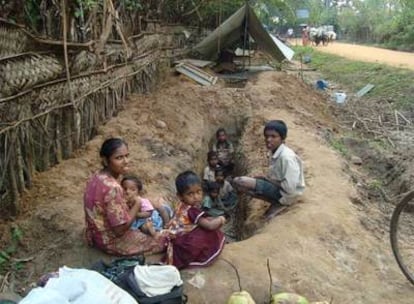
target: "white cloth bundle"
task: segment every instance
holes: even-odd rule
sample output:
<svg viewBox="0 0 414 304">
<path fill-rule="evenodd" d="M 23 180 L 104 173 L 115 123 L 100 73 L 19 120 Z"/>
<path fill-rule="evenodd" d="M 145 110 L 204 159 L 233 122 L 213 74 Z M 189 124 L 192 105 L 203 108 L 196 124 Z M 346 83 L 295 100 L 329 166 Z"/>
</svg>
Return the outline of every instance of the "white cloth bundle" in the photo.
<svg viewBox="0 0 414 304">
<path fill-rule="evenodd" d="M 59 278 L 50 278 L 44 288 L 39 287 L 32 290 L 19 304 L 95 304 L 138 304 L 136 300 L 125 291 L 97 272 L 84 269 L 72 269 L 67 267 L 59 268 Z"/>
<path fill-rule="evenodd" d="M 134 273 L 137 284 L 141 291 L 147 295 L 145 296 L 151 297 L 168 293 L 172 290 L 174 286 L 179 286 L 183 284 L 178 270 L 175 266 L 169 265 L 137 265 L 134 269 Z"/>
</svg>

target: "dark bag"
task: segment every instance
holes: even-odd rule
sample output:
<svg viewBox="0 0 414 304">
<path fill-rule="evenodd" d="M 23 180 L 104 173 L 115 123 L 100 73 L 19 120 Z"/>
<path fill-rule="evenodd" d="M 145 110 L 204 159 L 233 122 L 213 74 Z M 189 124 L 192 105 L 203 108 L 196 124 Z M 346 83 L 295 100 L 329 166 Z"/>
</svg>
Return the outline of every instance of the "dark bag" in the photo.
<svg viewBox="0 0 414 304">
<path fill-rule="evenodd" d="M 123 276 L 130 271 L 133 270 L 136 265 L 145 265 L 145 256 L 133 256 L 132 257 L 115 259 L 108 263 L 102 260 L 100 260 L 92 265 L 90 269 L 98 272 L 113 282 L 117 285 L 120 286 L 121 281 Z"/>
<path fill-rule="evenodd" d="M 183 285 L 176 286 L 168 293 L 161 295 L 150 297 L 146 296 L 139 287 L 136 282 L 135 275 L 132 269 L 129 273 L 124 275 L 123 281 L 127 288 L 123 288 L 128 292 L 137 300 L 139 304 L 185 304 L 187 301 L 187 297 L 183 293 Z"/>
<path fill-rule="evenodd" d="M 98 272 L 99 272 L 121 288 L 125 290 L 137 300 L 139 304 L 185 304 L 187 301 L 187 297 L 183 292 L 183 285 L 176 286 L 168 293 L 152 297 L 147 297 L 137 284 L 134 273 L 134 269 L 136 265 L 145 265 L 145 259 L 142 255 L 137 257 L 123 258 L 113 260 L 110 264 L 100 261 L 96 263 L 90 268 Z"/>
</svg>

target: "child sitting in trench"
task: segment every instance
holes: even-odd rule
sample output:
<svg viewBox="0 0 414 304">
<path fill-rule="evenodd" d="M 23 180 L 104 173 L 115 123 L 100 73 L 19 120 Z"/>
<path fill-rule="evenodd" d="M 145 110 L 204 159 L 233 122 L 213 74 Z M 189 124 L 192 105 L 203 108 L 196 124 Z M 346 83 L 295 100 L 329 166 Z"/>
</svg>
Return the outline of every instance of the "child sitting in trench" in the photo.
<svg viewBox="0 0 414 304">
<path fill-rule="evenodd" d="M 220 254 L 225 244 L 225 237 L 220 228 L 227 222 L 224 216 L 210 217 L 203 211 L 200 208 L 203 193 L 201 179 L 197 174 L 191 171 L 187 171 L 180 173 L 175 180 L 177 195 L 180 201 L 175 208 L 174 216 L 169 225 L 170 238 L 166 254 L 162 260 L 168 264 L 172 264 L 179 269 L 190 267 L 201 267 L 210 265 Z"/>
<path fill-rule="evenodd" d="M 206 183 L 206 193 L 203 198 L 202 205 L 202 210 L 206 211 L 209 216 L 215 217 L 225 215 L 225 208 L 219 196 L 220 186 L 221 185 L 216 182 L 210 181 Z"/>
<path fill-rule="evenodd" d="M 207 159 L 208 165 L 205 167 L 203 175 L 203 181 L 205 185 L 209 182 L 214 182 L 215 180 L 215 170 L 219 168 L 217 152 L 215 151 L 209 151 L 207 154 Z"/>
<path fill-rule="evenodd" d="M 233 158 L 234 156 L 234 148 L 232 142 L 228 139 L 226 131 L 224 128 L 219 128 L 216 132 L 216 142 L 211 149 L 216 152 L 217 152 L 218 164 L 224 169 L 225 177 L 230 176 L 234 168 Z"/>
<path fill-rule="evenodd" d="M 235 207 L 238 199 L 236 193 L 233 188 L 231 184 L 225 178 L 224 168 L 219 168 L 215 170 L 215 176 L 216 182 L 219 186 L 219 194 L 218 196 L 222 203 L 225 209 L 229 211 Z"/>
<path fill-rule="evenodd" d="M 155 237 L 159 237 L 159 232 L 167 225 L 172 215 L 172 208 L 165 204 L 157 204 L 155 209 L 149 199 L 142 197 L 143 191 L 143 184 L 136 176 L 130 175 L 124 177 L 121 182 L 121 184 L 125 192 L 129 205 L 139 204 L 140 206 L 138 213 L 136 215 L 136 220 L 132 224 L 130 228 L 134 230 L 139 229 L 143 232 Z"/>
</svg>

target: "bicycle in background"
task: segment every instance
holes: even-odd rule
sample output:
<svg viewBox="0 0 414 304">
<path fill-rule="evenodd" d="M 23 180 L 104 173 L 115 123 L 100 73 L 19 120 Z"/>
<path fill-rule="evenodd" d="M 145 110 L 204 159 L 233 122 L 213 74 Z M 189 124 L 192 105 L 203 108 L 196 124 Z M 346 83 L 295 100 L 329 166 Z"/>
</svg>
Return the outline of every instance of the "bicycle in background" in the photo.
<svg viewBox="0 0 414 304">
<path fill-rule="evenodd" d="M 391 218 L 390 229 L 390 235 L 392 251 L 402 272 L 411 283 L 414 284 L 414 190 L 407 193 L 397 205 L 394 210 Z"/>
</svg>

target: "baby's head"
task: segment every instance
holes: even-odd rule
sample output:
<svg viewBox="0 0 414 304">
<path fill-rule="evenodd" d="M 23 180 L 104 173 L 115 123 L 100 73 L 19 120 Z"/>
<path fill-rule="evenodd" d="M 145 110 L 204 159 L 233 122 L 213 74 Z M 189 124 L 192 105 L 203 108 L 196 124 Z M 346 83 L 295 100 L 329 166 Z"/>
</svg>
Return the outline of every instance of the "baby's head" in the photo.
<svg viewBox="0 0 414 304">
<path fill-rule="evenodd" d="M 181 201 L 188 205 L 194 206 L 200 204 L 202 200 L 203 190 L 202 191 L 201 181 L 197 174 L 192 171 L 186 171 L 179 174 L 176 178 L 175 182 L 177 193 L 177 195 Z"/>
<path fill-rule="evenodd" d="M 207 154 L 207 159 L 209 166 L 213 168 L 217 167 L 218 162 L 218 158 L 217 153 L 216 151 L 209 151 Z"/>
<path fill-rule="evenodd" d="M 219 128 L 216 132 L 216 138 L 218 142 L 222 142 L 222 143 L 227 141 L 227 134 L 224 128 Z"/>
<path fill-rule="evenodd" d="M 133 175 L 128 175 L 122 178 L 121 185 L 124 190 L 127 197 L 127 198 L 131 198 L 138 195 L 142 193 L 143 187 L 141 180 L 137 177 Z"/>
<path fill-rule="evenodd" d="M 220 186 L 217 182 L 211 182 L 211 181 L 207 183 L 207 192 L 209 196 L 213 199 L 215 199 L 217 198 L 219 194 Z"/>
</svg>

